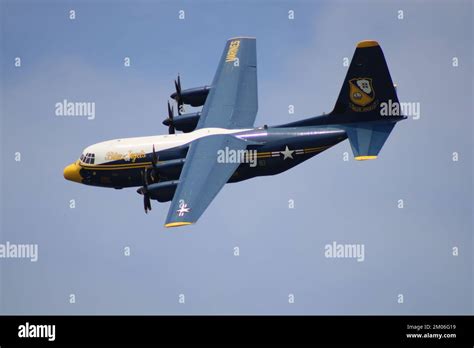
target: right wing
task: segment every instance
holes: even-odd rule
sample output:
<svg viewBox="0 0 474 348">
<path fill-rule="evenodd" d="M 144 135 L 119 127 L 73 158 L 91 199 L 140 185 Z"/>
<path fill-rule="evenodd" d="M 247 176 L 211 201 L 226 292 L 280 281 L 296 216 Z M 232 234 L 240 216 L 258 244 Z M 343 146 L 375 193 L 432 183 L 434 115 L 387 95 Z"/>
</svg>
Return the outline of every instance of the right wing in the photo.
<svg viewBox="0 0 474 348">
<path fill-rule="evenodd" d="M 256 38 L 241 38 L 228 39 L 216 72 L 214 77 L 210 91 L 205 103 L 196 129 L 211 127 L 224 128 L 249 128 L 253 127 L 258 107 L 257 82 Z"/>
</svg>

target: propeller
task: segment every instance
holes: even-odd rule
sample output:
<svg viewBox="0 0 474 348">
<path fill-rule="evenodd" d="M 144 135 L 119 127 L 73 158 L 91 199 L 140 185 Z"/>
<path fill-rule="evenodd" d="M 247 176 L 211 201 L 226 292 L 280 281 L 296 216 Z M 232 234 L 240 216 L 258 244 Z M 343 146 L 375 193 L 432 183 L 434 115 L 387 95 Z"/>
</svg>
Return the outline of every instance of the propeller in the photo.
<svg viewBox="0 0 474 348">
<path fill-rule="evenodd" d="M 158 170 L 156 166 L 158 162 L 159 158 L 157 154 L 156 153 L 154 144 L 153 143 L 152 161 L 152 169 L 153 167 L 152 173 L 152 177 L 153 181 L 157 181 L 155 180 L 159 177 Z"/>
<path fill-rule="evenodd" d="M 144 197 L 144 209 L 146 214 L 147 212 L 152 210 L 151 203 L 148 191 L 148 189 L 147 168 L 145 168 L 141 173 L 142 178 L 143 186 L 137 190 L 138 193 L 143 195 Z"/>
<path fill-rule="evenodd" d="M 174 81 L 176 91 L 174 95 L 174 99 L 176 100 L 178 108 L 178 115 L 181 115 L 181 111 L 183 106 L 182 91 L 180 79 L 180 75 L 178 73 L 177 80 Z"/>
<path fill-rule="evenodd" d="M 168 117 L 165 121 L 164 123 L 168 125 L 168 130 L 169 134 L 175 134 L 174 117 L 174 111 L 172 106 L 170 106 L 169 100 L 167 105 L 168 107 Z"/>
<path fill-rule="evenodd" d="M 174 112 L 172 107 L 170 105 L 168 100 L 168 116 L 163 122 L 162 121 L 163 125 L 168 126 L 168 130 L 169 134 L 175 134 L 174 116 Z"/>
</svg>

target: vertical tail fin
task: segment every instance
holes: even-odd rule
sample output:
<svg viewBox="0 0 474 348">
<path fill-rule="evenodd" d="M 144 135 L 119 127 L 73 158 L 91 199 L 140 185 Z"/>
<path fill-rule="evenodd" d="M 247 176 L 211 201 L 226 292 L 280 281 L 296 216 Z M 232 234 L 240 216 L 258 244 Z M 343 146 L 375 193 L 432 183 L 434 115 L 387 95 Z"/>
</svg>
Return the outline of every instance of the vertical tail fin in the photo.
<svg viewBox="0 0 474 348">
<path fill-rule="evenodd" d="M 404 118 L 399 115 L 394 120 L 389 116 L 380 115 L 381 103 L 398 103 L 398 98 L 381 48 L 376 41 L 360 41 L 357 46 L 334 109 L 331 114 L 337 117 L 344 115 L 345 122 L 352 120 L 356 122 L 368 120 L 385 120 L 389 119 L 396 121 Z"/>
<path fill-rule="evenodd" d="M 382 50 L 376 41 L 361 41 L 357 46 L 334 109 L 330 114 L 335 123 L 346 124 L 345 128 L 356 160 L 375 159 L 396 123 L 406 118 L 399 113 L 390 113 L 392 104 L 398 106 L 392 110 L 400 110 L 398 98 Z"/>
</svg>

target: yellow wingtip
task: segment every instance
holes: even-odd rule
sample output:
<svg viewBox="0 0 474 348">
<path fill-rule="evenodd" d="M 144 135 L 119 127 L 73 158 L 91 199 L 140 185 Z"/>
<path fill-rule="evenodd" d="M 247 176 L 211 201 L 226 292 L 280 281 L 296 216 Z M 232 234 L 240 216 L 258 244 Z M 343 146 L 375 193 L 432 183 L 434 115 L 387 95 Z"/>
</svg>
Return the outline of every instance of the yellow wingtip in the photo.
<svg viewBox="0 0 474 348">
<path fill-rule="evenodd" d="M 189 225 L 193 224 L 190 222 L 170 222 L 172 223 L 165 224 L 165 227 L 169 228 L 170 227 L 177 227 L 182 226 Z"/>
<path fill-rule="evenodd" d="M 376 156 L 358 156 L 354 158 L 356 159 L 355 160 L 361 161 L 364 160 L 370 160 L 375 159 L 378 157 Z"/>
<path fill-rule="evenodd" d="M 379 46 L 378 42 L 374 40 L 363 40 L 358 43 L 357 48 L 363 48 Z"/>
<path fill-rule="evenodd" d="M 235 37 L 229 38 L 228 41 L 240 39 L 254 39 L 255 41 L 256 37 L 246 36 L 237 36 Z"/>
</svg>

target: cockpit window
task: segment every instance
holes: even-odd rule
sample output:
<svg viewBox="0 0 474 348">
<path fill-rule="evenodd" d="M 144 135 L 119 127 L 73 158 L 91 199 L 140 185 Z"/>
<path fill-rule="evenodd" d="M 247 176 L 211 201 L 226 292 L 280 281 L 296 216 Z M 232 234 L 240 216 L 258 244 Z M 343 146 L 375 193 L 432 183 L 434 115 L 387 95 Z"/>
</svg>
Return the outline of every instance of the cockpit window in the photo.
<svg viewBox="0 0 474 348">
<path fill-rule="evenodd" d="M 94 164 L 95 160 L 95 154 L 93 153 L 87 153 L 84 155 L 83 153 L 80 158 L 80 159 L 83 163 L 90 164 Z"/>
</svg>

